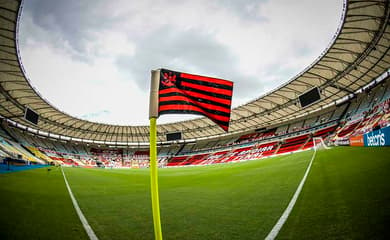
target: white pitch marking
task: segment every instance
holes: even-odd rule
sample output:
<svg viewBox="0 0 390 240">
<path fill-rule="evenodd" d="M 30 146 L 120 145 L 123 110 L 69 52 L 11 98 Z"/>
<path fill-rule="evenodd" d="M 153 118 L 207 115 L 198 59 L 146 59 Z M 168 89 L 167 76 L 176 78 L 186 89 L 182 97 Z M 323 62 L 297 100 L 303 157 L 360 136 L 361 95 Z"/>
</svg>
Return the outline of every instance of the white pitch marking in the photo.
<svg viewBox="0 0 390 240">
<path fill-rule="evenodd" d="M 65 182 L 67 188 L 72 201 L 74 207 L 84 228 L 88 235 L 90 239 L 91 240 L 98 240 L 98 238 L 95 234 L 81 210 L 75 198 L 69 185 L 62 167 L 61 168 L 62 174 L 64 178 Z"/>
<path fill-rule="evenodd" d="M 289 203 L 287 207 L 278 221 L 274 226 L 265 239 L 266 240 L 274 240 L 277 236 L 286 221 L 292 210 L 297 200 L 305 182 L 309 172 L 311 168 L 312 163 L 315 157 L 317 151 L 315 150 L 310 162 L 302 179 L 297 189 Z"/>
</svg>

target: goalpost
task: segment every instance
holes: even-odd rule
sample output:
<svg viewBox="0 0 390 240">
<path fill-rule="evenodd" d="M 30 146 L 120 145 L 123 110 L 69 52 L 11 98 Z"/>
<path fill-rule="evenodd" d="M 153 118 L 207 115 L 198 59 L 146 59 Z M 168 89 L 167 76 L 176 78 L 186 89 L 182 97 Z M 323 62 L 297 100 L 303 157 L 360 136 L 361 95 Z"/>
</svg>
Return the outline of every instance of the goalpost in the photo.
<svg viewBox="0 0 390 240">
<path fill-rule="evenodd" d="M 323 138 L 319 137 L 314 137 L 313 140 L 313 147 L 315 151 L 323 149 L 329 149 L 331 148 L 327 146 L 324 141 Z"/>
</svg>

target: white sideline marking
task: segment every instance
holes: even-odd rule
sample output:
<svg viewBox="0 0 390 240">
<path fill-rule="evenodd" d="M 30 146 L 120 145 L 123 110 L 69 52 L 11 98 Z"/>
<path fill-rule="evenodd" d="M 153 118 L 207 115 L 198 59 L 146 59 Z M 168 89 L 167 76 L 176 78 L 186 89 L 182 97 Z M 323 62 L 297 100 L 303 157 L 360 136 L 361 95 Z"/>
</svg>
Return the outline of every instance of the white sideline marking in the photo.
<svg viewBox="0 0 390 240">
<path fill-rule="evenodd" d="M 93 230 L 89 224 L 87 220 L 83 214 L 75 198 L 69 185 L 62 167 L 61 168 L 62 174 L 64 178 L 65 182 L 67 188 L 72 201 L 74 207 L 84 228 L 88 235 L 90 239 L 91 240 L 98 240 L 98 238 L 95 234 Z"/>
<path fill-rule="evenodd" d="M 292 210 L 296 202 L 305 182 L 309 172 L 311 168 L 312 163 L 315 157 L 317 151 L 315 150 L 310 162 L 302 179 L 297 189 L 289 203 L 287 207 L 278 221 L 274 226 L 265 239 L 266 240 L 274 240 L 277 236 L 286 221 Z"/>
</svg>

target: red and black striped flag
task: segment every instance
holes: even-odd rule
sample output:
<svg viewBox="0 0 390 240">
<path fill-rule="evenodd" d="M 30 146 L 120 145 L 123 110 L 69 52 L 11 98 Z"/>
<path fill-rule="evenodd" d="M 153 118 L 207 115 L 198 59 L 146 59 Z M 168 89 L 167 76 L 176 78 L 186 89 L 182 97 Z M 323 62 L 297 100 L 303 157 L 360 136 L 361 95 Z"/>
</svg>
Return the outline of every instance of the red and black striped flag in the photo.
<svg viewBox="0 0 390 240">
<path fill-rule="evenodd" d="M 158 114 L 181 113 L 204 115 L 216 123 L 226 131 L 228 131 L 231 111 L 231 101 L 233 89 L 233 82 L 221 79 L 207 77 L 161 69 L 160 72 L 159 93 L 158 91 L 159 100 Z"/>
</svg>

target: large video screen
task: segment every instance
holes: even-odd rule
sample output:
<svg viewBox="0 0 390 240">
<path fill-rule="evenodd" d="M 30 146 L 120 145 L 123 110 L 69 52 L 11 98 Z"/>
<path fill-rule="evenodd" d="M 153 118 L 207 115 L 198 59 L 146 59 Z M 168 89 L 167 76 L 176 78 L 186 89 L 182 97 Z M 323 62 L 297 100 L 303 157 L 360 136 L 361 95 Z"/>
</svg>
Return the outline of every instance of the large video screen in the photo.
<svg viewBox="0 0 390 240">
<path fill-rule="evenodd" d="M 175 133 L 170 133 L 166 134 L 167 141 L 181 140 L 182 136 L 181 137 L 181 132 L 173 132 Z"/>
<path fill-rule="evenodd" d="M 24 118 L 28 121 L 36 125 L 38 124 L 39 116 L 36 112 L 27 107 L 26 106 L 25 111 Z"/>
<path fill-rule="evenodd" d="M 312 104 L 320 100 L 321 98 L 319 90 L 316 86 L 315 88 L 314 88 L 299 96 L 299 99 L 301 107 L 303 108 Z"/>
</svg>

